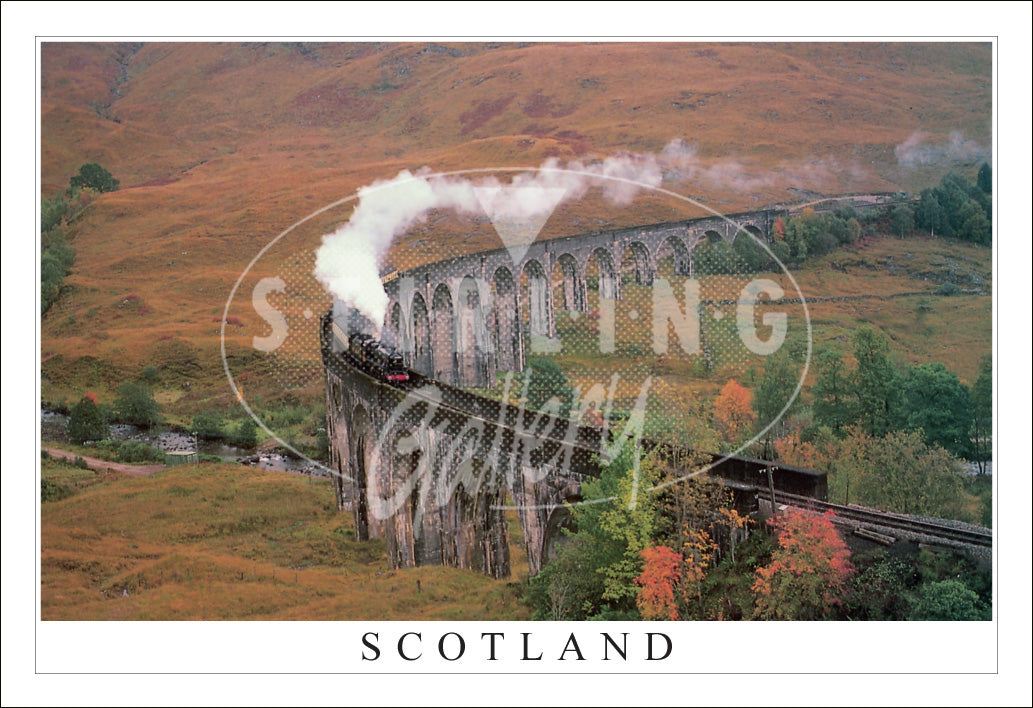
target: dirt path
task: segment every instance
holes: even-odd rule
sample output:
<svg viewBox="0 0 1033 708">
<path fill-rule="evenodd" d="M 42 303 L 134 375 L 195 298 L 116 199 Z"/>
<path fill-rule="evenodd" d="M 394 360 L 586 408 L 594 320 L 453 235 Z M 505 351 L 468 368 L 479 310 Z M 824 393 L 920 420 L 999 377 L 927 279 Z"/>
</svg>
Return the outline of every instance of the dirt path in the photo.
<svg viewBox="0 0 1033 708">
<path fill-rule="evenodd" d="M 141 465 L 133 465 L 108 461 L 97 458 L 81 455 L 57 448 L 44 445 L 40 447 L 54 457 L 71 460 L 80 457 L 85 460 L 89 467 L 94 470 L 106 470 L 123 473 L 135 476 L 147 476 L 165 468 L 163 464 Z"/>
</svg>

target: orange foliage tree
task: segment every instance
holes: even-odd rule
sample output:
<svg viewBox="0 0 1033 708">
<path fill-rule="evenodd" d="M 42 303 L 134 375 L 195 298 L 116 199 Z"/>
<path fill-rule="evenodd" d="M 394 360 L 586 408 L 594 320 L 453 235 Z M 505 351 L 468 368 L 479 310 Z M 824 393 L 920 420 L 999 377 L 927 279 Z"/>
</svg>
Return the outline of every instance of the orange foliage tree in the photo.
<svg viewBox="0 0 1033 708">
<path fill-rule="evenodd" d="M 732 378 L 722 388 L 715 402 L 714 407 L 715 418 L 726 440 L 731 441 L 737 441 L 743 432 L 752 424 L 756 417 L 752 404 L 752 393 Z"/>
<path fill-rule="evenodd" d="M 677 590 L 680 583 L 682 556 L 665 546 L 650 546 L 640 552 L 644 560 L 643 571 L 634 581 L 640 588 L 636 597 L 636 603 L 643 620 L 678 620 L 680 616 L 677 604 Z"/>
<path fill-rule="evenodd" d="M 791 511 L 769 521 L 778 533 L 778 548 L 773 554 L 771 563 L 757 570 L 752 587 L 755 594 L 755 617 L 762 619 L 791 620 L 829 619 L 847 591 L 847 581 L 853 572 L 849 551 L 833 525 L 831 511 L 821 516 L 802 511 Z"/>
</svg>

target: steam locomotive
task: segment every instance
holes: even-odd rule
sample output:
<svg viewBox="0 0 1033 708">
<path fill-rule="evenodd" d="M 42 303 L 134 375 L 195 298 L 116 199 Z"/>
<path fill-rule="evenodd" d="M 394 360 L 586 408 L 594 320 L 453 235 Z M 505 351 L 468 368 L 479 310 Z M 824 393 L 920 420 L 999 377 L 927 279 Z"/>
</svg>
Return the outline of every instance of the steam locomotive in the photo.
<svg viewBox="0 0 1033 708">
<path fill-rule="evenodd" d="M 388 382 L 405 382 L 409 380 L 410 374 L 401 355 L 391 347 L 386 345 L 366 333 L 352 334 L 348 339 L 348 351 L 367 372 Z"/>
</svg>

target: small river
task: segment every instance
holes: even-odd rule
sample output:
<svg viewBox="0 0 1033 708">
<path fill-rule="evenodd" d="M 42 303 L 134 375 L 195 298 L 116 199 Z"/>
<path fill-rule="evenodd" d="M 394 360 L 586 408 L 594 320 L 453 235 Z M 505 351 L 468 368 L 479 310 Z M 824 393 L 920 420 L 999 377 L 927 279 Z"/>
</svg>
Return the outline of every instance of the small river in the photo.
<svg viewBox="0 0 1033 708">
<path fill-rule="evenodd" d="M 227 444 L 221 441 L 200 440 L 199 445 L 200 453 L 219 457 L 223 461 L 244 464 L 274 471 L 319 476 L 327 476 L 326 470 L 303 459 L 273 451 L 259 452 Z M 128 424 L 111 424 L 109 428 L 109 438 L 115 440 L 132 440 L 146 443 L 167 452 L 194 451 L 194 440 L 192 435 L 180 432 L 157 429 L 150 431 Z M 67 429 L 68 415 L 44 410 L 40 420 L 42 441 L 68 442 Z"/>
</svg>

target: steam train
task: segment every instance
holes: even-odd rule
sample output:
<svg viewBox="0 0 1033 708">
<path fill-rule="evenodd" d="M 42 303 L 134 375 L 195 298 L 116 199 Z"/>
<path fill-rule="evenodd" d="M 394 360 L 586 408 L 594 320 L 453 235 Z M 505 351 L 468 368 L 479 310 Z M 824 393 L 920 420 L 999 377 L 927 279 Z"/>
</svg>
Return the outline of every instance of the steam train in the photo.
<svg viewBox="0 0 1033 708">
<path fill-rule="evenodd" d="M 327 340 L 334 352 L 350 359 L 368 374 L 380 380 L 395 384 L 410 381 L 411 373 L 405 364 L 403 356 L 390 345 L 378 340 L 366 333 L 372 326 L 372 322 L 340 301 L 335 301 L 333 308 L 323 323 Z"/>
<path fill-rule="evenodd" d="M 347 350 L 360 366 L 368 373 L 379 379 L 393 383 L 410 381 L 410 373 L 406 366 L 402 355 L 391 347 L 367 334 L 359 333 L 350 335 L 347 339 Z"/>
</svg>

